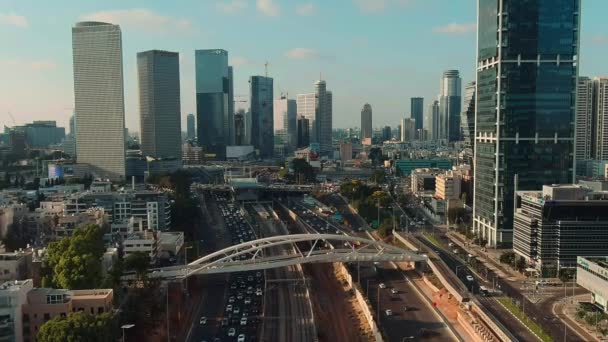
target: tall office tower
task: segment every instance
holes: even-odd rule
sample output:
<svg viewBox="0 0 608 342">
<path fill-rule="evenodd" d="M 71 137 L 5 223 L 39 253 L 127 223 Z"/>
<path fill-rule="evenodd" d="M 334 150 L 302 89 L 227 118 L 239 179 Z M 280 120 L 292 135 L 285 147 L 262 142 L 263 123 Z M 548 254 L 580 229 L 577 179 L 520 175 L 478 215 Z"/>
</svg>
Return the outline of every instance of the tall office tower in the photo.
<svg viewBox="0 0 608 342">
<path fill-rule="evenodd" d="M 574 107 L 578 72 L 579 26 L 580 0 L 524 1 L 509 1 L 499 0 L 478 0 L 477 98 L 475 146 L 475 176 L 473 226 L 491 246 L 510 245 L 513 239 L 514 198 L 517 191 L 539 189 L 544 184 L 569 183 L 573 181 L 574 130 Z"/>
<path fill-rule="evenodd" d="M 463 111 L 461 114 L 461 136 L 464 143 L 466 161 L 469 165 L 473 165 L 474 148 L 475 140 L 475 104 L 476 82 L 471 82 L 465 86 L 464 105 Z"/>
<path fill-rule="evenodd" d="M 140 141 L 141 151 L 144 156 L 159 158 L 181 159 L 181 117 L 179 63 L 179 53 L 157 50 L 150 50 L 137 54 L 140 112 Z"/>
<path fill-rule="evenodd" d="M 125 122 L 121 31 L 119 26 L 101 22 L 79 22 L 72 29 L 74 88 L 76 120 L 77 162 L 90 165 L 92 173 L 100 177 L 116 180 L 125 179 Z"/>
<path fill-rule="evenodd" d="M 317 100 L 316 118 L 318 133 L 318 141 L 321 153 L 326 154 L 332 151 L 332 136 L 333 130 L 332 121 L 333 107 L 332 92 L 326 90 L 326 83 L 324 80 L 320 80 L 315 83 L 315 92 Z"/>
<path fill-rule="evenodd" d="M 317 131 L 316 126 L 316 116 L 317 98 L 315 93 L 309 93 L 307 94 L 298 94 L 296 97 L 297 116 L 299 121 L 299 117 L 303 117 L 308 120 L 309 128 L 309 142 L 318 142 L 316 135 Z"/>
<path fill-rule="evenodd" d="M 415 121 L 416 124 L 415 129 L 418 135 L 419 133 L 418 139 L 422 140 L 422 134 L 424 127 L 423 123 L 424 119 L 424 99 L 420 97 L 412 97 L 411 100 L 411 116 Z"/>
<path fill-rule="evenodd" d="M 435 100 L 430 104 L 429 104 L 423 127 L 425 127 L 428 132 L 428 139 L 433 140 L 439 140 L 440 136 L 440 118 L 439 105 L 439 101 Z"/>
<path fill-rule="evenodd" d="M 592 131 L 594 135 L 594 146 L 592 146 L 594 154 L 594 159 L 599 160 L 608 160 L 608 78 L 595 78 L 593 81 L 593 127 Z"/>
<path fill-rule="evenodd" d="M 194 114 L 191 113 L 187 115 L 187 139 L 190 140 L 194 140 L 196 136 L 195 123 L 195 118 Z"/>
<path fill-rule="evenodd" d="M 228 52 L 221 49 L 213 49 L 209 50 L 195 50 L 196 87 L 197 119 L 197 137 L 199 146 L 203 147 L 206 152 L 214 154 L 220 159 L 225 159 L 226 146 L 233 143 L 234 112 L 232 114 L 233 102 L 233 94 L 231 90 L 232 79 L 231 70 L 228 65 Z"/>
<path fill-rule="evenodd" d="M 460 140 L 460 124 L 461 102 L 461 80 L 458 70 L 448 70 L 444 72 L 441 84 L 441 93 L 439 97 L 439 103 L 441 122 L 441 139 L 445 140 L 448 142 L 455 142 Z"/>
<path fill-rule="evenodd" d="M 231 145 L 235 145 L 235 135 L 234 116 L 235 112 L 234 105 L 235 102 L 234 97 L 234 82 L 233 67 L 228 65 L 228 109 L 229 141 Z"/>
<path fill-rule="evenodd" d="M 299 116 L 297 120 L 297 148 L 304 148 L 310 146 L 310 124 L 309 119 L 303 116 Z"/>
<path fill-rule="evenodd" d="M 259 150 L 261 157 L 271 157 L 274 151 L 273 116 L 273 79 L 269 77 L 259 76 L 251 76 L 249 81 L 250 85 L 250 95 L 251 131 L 251 143 L 255 148 Z"/>
<path fill-rule="evenodd" d="M 391 127 L 389 126 L 384 126 L 382 130 L 382 139 L 383 141 L 387 141 L 391 140 L 392 136 Z"/>
<path fill-rule="evenodd" d="M 580 76 L 577 84 L 576 119 L 575 142 L 575 156 L 576 160 L 588 160 L 592 158 L 592 146 L 594 146 L 594 141 L 593 137 L 595 136 L 593 129 L 594 125 L 593 121 L 594 117 L 593 103 L 594 83 L 590 78 Z"/>
<path fill-rule="evenodd" d="M 296 100 L 289 99 L 285 96 L 281 96 L 281 99 L 274 99 L 274 129 L 275 141 L 280 144 L 287 145 L 291 147 L 295 147 L 295 142 L 296 138 L 295 132 L 297 109 Z"/>
<path fill-rule="evenodd" d="M 235 113 L 234 117 L 235 135 L 235 145 L 239 146 L 241 145 L 245 145 L 245 138 L 246 140 L 245 131 L 245 116 L 246 114 L 244 109 L 240 109 Z"/>
<path fill-rule="evenodd" d="M 75 114 L 74 114 L 70 116 L 69 123 L 69 136 L 71 137 L 75 137 L 76 132 L 75 125 Z"/>
<path fill-rule="evenodd" d="M 403 142 L 411 142 L 415 140 L 416 131 L 415 126 L 416 128 L 415 120 L 411 118 L 405 118 L 401 120 L 401 135 L 400 140 Z"/>
<path fill-rule="evenodd" d="M 372 108 L 370 104 L 366 103 L 363 107 L 361 111 L 361 134 L 360 138 L 362 142 L 366 137 L 371 139 L 373 135 L 372 112 Z"/>
</svg>

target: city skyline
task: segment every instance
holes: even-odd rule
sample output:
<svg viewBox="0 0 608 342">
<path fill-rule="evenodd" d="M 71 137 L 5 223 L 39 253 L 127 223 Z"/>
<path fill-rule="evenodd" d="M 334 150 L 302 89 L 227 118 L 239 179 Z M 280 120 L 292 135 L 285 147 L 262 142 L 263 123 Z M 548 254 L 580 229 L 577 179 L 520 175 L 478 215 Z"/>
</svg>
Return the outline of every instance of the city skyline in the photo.
<svg viewBox="0 0 608 342">
<path fill-rule="evenodd" d="M 349 119 L 359 115 L 361 105 L 368 101 L 377 111 L 376 120 L 378 128 L 387 125 L 396 126 L 400 118 L 409 115 L 409 97 L 422 96 L 430 104 L 439 91 L 437 80 L 445 69 L 460 69 L 463 83 L 474 80 L 475 41 L 474 24 L 476 14 L 475 3 L 457 4 L 441 0 L 428 1 L 411 1 L 405 6 L 390 1 L 376 7 L 360 7 L 355 3 L 326 4 L 319 2 L 269 2 L 275 6 L 259 10 L 254 1 L 243 1 L 245 9 L 230 8 L 231 1 L 211 1 L 196 5 L 184 3 L 170 8 L 157 4 L 106 2 L 103 7 L 92 4 L 69 5 L 70 1 L 63 1 L 64 6 L 23 2 L 9 3 L 0 7 L 4 19 L 0 23 L 0 32 L 5 38 L 6 55 L 0 60 L 0 69 L 10 82 L 2 82 L 0 99 L 1 125 L 13 125 L 12 119 L 4 114 L 11 112 L 18 124 L 39 120 L 57 120 L 59 126 L 66 127 L 74 105 L 69 27 L 83 19 L 105 20 L 120 25 L 124 38 L 123 47 L 126 125 L 132 131 L 138 131 L 139 125 L 136 66 L 136 53 L 150 49 L 161 49 L 179 52 L 182 93 L 182 130 L 185 126 L 187 113 L 195 112 L 194 49 L 222 48 L 230 52 L 230 63 L 235 69 L 235 94 L 246 96 L 249 76 L 263 73 L 265 60 L 269 62 L 269 75 L 275 79 L 275 99 L 281 90 L 290 94 L 310 92 L 310 86 L 321 74 L 334 88 L 334 127 L 344 128 Z M 608 31 L 601 26 L 601 14 L 608 5 L 596 2 L 583 2 L 580 75 L 592 77 L 608 74 L 601 66 L 601 61 L 608 51 Z M 256 25 L 262 33 L 277 34 L 272 30 L 278 23 L 290 25 L 287 31 L 293 34 L 279 35 L 261 49 L 252 48 L 244 32 L 226 29 L 234 20 Z M 311 37 L 295 41 L 302 22 L 319 23 L 321 30 L 333 32 L 336 39 L 326 38 L 316 40 Z M 352 32 L 344 32 L 337 23 L 325 20 L 340 10 L 347 20 L 369 19 L 370 25 Z M 416 38 L 429 53 L 412 56 L 407 53 L 407 42 Z M 371 55 L 381 50 L 392 51 L 382 56 L 381 65 L 364 63 Z M 27 93 L 40 93 L 38 101 L 28 101 Z M 432 17 L 423 21 L 417 18 L 431 13 Z M 352 51 L 360 51 L 359 56 L 350 55 Z M 407 20 L 389 20 L 400 16 Z M 312 4 L 302 11 L 302 4 Z M 396 41 L 392 36 L 404 36 Z"/>
</svg>

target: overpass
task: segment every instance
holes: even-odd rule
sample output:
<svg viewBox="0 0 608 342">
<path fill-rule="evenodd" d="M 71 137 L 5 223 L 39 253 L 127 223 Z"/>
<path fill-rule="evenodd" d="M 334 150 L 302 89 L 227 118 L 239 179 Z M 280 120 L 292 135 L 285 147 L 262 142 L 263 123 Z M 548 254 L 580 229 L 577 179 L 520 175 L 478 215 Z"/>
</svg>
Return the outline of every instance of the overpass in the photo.
<svg viewBox="0 0 608 342">
<path fill-rule="evenodd" d="M 398 247 L 381 242 L 353 236 L 333 234 L 295 234 L 269 237 L 242 243 L 214 252 L 183 266 L 173 266 L 149 270 L 148 277 L 168 280 L 184 278 L 199 274 L 214 274 L 268 269 L 308 263 L 359 262 L 381 262 L 385 261 L 414 262 L 427 262 L 427 256 L 418 254 Z M 283 245 L 294 245 L 295 254 L 265 256 L 264 251 L 269 248 Z M 125 273 L 123 280 L 135 280 L 137 276 L 133 273 Z M 331 249 L 325 246 L 331 241 L 340 243 L 334 243 L 335 249 Z M 304 244 L 309 248 L 303 249 Z"/>
</svg>

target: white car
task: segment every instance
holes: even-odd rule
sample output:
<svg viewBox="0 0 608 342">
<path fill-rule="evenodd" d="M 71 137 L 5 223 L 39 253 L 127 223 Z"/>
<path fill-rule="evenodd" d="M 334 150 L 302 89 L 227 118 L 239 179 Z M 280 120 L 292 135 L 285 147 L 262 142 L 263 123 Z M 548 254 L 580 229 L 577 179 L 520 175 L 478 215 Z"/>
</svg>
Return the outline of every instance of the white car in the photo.
<svg viewBox="0 0 608 342">
<path fill-rule="evenodd" d="M 237 342 L 245 342 L 245 336 L 244 334 L 240 334 L 238 337 Z"/>
<path fill-rule="evenodd" d="M 246 297 L 244 301 L 244 305 L 245 303 L 246 305 L 251 303 L 251 299 L 250 297 Z"/>
<path fill-rule="evenodd" d="M 263 292 L 262 290 L 258 288 L 256 291 L 256 296 L 262 296 Z"/>
<path fill-rule="evenodd" d="M 232 305 L 227 305 L 226 310 L 228 312 L 232 311 L 233 308 Z"/>
<path fill-rule="evenodd" d="M 207 318 L 204 316 L 202 316 L 199 321 L 199 324 L 203 325 L 207 323 Z"/>
<path fill-rule="evenodd" d="M 379 288 L 384 289 L 386 288 L 386 285 L 384 283 L 380 283 L 379 286 Z"/>
<path fill-rule="evenodd" d="M 386 309 L 385 312 L 386 316 L 392 316 L 392 314 L 393 314 L 391 309 Z"/>
<path fill-rule="evenodd" d="M 393 288 L 391 290 L 392 295 L 393 294 L 398 294 L 399 292 L 397 289 Z"/>
<path fill-rule="evenodd" d="M 247 325 L 247 317 L 242 317 L 240 321 L 240 325 L 243 326 Z"/>
<path fill-rule="evenodd" d="M 474 279 L 471 275 L 467 275 L 466 278 L 467 281 L 472 282 L 474 281 Z"/>
<path fill-rule="evenodd" d="M 235 307 L 233 310 L 234 315 L 235 314 L 239 314 L 240 310 L 240 309 L 239 307 Z"/>
<path fill-rule="evenodd" d="M 228 336 L 235 336 L 236 332 L 235 328 L 230 328 L 228 331 Z"/>
</svg>

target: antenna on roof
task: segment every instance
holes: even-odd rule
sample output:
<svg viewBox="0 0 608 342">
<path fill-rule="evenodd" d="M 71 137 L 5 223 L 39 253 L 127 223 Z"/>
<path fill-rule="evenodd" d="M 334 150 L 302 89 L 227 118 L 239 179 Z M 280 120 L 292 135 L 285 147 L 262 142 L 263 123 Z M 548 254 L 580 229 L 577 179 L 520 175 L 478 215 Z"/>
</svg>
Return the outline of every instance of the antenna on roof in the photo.
<svg viewBox="0 0 608 342">
<path fill-rule="evenodd" d="M 265 67 L 265 77 L 268 77 L 268 64 L 270 64 L 266 61 L 264 65 Z"/>
</svg>

